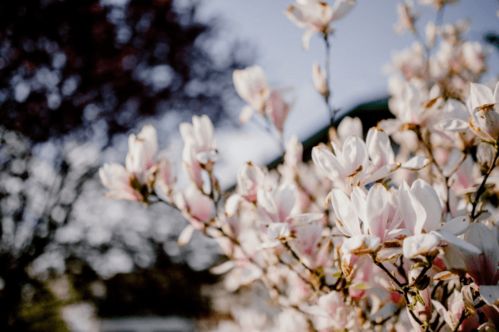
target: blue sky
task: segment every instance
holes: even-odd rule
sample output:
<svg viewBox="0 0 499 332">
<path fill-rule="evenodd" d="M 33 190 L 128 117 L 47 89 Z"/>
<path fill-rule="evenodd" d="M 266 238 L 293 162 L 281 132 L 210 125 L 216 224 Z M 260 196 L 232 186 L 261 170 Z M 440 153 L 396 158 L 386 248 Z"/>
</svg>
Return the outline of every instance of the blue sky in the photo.
<svg viewBox="0 0 499 332">
<path fill-rule="evenodd" d="M 289 95 L 294 104 L 286 128 L 286 136 L 297 135 L 301 138 L 307 137 L 327 121 L 327 114 L 321 99 L 313 89 L 311 81 L 311 67 L 314 62 L 324 63 L 324 49 L 321 40 L 317 37 L 312 40 L 309 51 L 305 51 L 301 45 L 302 30 L 297 27 L 285 17 L 284 12 L 293 1 L 287 0 L 204 0 L 201 16 L 207 18 L 216 16 L 223 18 L 222 43 L 213 47 L 222 47 L 225 41 L 240 39 L 248 41 L 248 46 L 255 49 L 257 56 L 253 63 L 263 66 L 270 83 L 274 86 L 289 89 Z M 397 20 L 396 7 L 397 1 L 389 0 L 358 0 L 358 4 L 351 13 L 335 25 L 336 31 L 332 41 L 331 72 L 334 106 L 346 110 L 358 103 L 386 95 L 387 80 L 382 68 L 388 63 L 392 53 L 408 46 L 414 41 L 409 34 L 399 35 L 394 32 L 393 26 Z M 447 6 L 444 16 L 444 22 L 452 22 L 459 18 L 471 20 L 471 29 L 468 34 L 469 39 L 479 40 L 485 31 L 497 31 L 499 6 L 497 0 L 462 0 L 457 4 Z M 233 137 L 225 149 L 236 153 L 241 150 L 240 144 L 244 146 L 244 151 L 252 150 L 249 157 L 239 156 L 232 158 L 230 164 L 250 159 L 264 161 L 270 159 L 278 152 L 277 145 L 266 143 L 271 139 L 250 125 L 247 129 L 236 133 L 223 133 L 219 142 L 223 143 L 229 137 Z M 434 11 L 428 7 L 419 7 L 422 21 L 433 20 L 435 15 Z M 491 73 L 498 74 L 499 62 L 497 51 L 491 50 Z"/>
</svg>

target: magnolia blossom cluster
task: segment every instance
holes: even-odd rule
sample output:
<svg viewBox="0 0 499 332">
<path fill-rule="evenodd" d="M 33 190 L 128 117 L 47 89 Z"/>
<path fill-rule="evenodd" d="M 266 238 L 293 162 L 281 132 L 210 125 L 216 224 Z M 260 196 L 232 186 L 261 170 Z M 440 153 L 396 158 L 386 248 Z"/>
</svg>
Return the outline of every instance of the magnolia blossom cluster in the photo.
<svg viewBox="0 0 499 332">
<path fill-rule="evenodd" d="M 184 144 L 181 163 L 188 180 L 185 184 L 176 183 L 171 160 L 159 156 L 155 130 L 148 125 L 137 135 L 131 135 L 125 166 L 114 164 L 102 166 L 100 176 L 111 197 L 145 202 L 163 202 L 180 210 L 190 223 L 179 237 L 179 244 L 186 243 L 195 229 L 218 242 L 228 260 L 211 270 L 222 275 L 227 292 L 235 293 L 264 288 L 265 305 L 257 300 L 227 307 L 230 319 L 217 322 L 211 329 L 222 331 L 340 331 L 381 330 L 450 331 L 493 330 L 499 323 L 499 172 L 496 166 L 499 156 L 499 83 L 490 85 L 477 83 L 486 70 L 483 46 L 463 40 L 465 27 L 461 23 L 444 25 L 436 19 L 424 40 L 418 39 L 413 47 L 394 56 L 389 84 L 391 95 L 389 106 L 395 118 L 382 121 L 374 128 L 364 128 L 359 119 L 346 117 L 334 128 L 330 128 L 330 140 L 312 148 L 312 162 L 304 161 L 304 146 L 294 137 L 286 143 L 283 161 L 275 170 L 248 162 L 239 169 L 235 189 L 223 193 L 215 174 L 217 151 L 213 126 L 206 116 L 194 117 L 191 123 L 181 123 L 180 130 Z M 242 121 L 256 112 L 281 135 L 290 109 L 279 91 L 269 87 L 262 68 L 254 66 L 233 72 L 235 89 L 247 105 L 242 112 Z M 288 8 L 287 16 L 306 31 L 307 40 L 311 33 L 330 34 L 333 21 L 345 16 L 356 2 L 352 0 L 337 0 L 332 7 L 324 1 L 301 0 Z M 417 16 L 405 2 L 400 9 L 400 24 L 418 37 Z M 313 78 L 317 92 L 324 96 L 330 89 L 326 73 L 316 67 Z M 439 12 L 452 1 L 420 1 L 433 5 Z"/>
</svg>

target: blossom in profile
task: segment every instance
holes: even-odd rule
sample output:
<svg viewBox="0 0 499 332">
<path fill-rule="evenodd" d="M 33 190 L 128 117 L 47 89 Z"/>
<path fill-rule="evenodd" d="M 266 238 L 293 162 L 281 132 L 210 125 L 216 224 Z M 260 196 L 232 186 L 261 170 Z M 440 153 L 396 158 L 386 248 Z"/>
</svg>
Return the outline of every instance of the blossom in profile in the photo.
<svg viewBox="0 0 499 332">
<path fill-rule="evenodd" d="M 132 180 L 130 175 L 127 171 L 122 165 L 115 163 L 105 163 L 99 170 L 99 176 L 102 183 L 105 187 L 109 190 L 107 194 L 110 197 L 114 199 L 120 199 L 138 201 L 142 201 L 143 197 L 141 193 L 136 189 L 132 186 Z"/>
<path fill-rule="evenodd" d="M 264 111 L 265 104 L 270 94 L 270 88 L 268 85 L 263 69 L 258 66 L 253 66 L 243 69 L 233 70 L 233 81 L 236 91 L 239 95 L 249 106 L 244 109 L 241 116 L 241 121 L 244 122 L 250 118 L 254 110 L 263 113 Z"/>
<path fill-rule="evenodd" d="M 106 164 L 99 170 L 99 174 L 101 181 L 105 187 L 109 189 L 108 195 L 116 199 L 120 199 L 144 201 L 154 185 L 157 168 L 156 156 L 158 148 L 156 130 L 151 125 L 145 125 L 137 135 L 133 134 L 129 135 L 128 146 L 129 149 L 126 158 L 125 167 L 117 163 Z"/>
<path fill-rule="evenodd" d="M 214 132 L 213 125 L 209 118 L 205 115 L 201 116 L 193 116 L 192 123 L 185 123 L 180 124 L 180 132 L 184 142 L 184 146 L 182 154 L 182 159 L 184 168 L 190 179 L 198 188 L 202 189 L 203 185 L 203 180 L 202 173 L 203 169 L 211 170 L 212 167 L 217 158 L 217 153 L 213 130 Z"/>
<path fill-rule="evenodd" d="M 233 73 L 233 81 L 236 91 L 239 95 L 248 105 L 243 108 L 240 115 L 240 121 L 243 123 L 249 121 L 254 114 L 256 112 L 272 123 L 278 132 L 282 133 L 290 108 L 288 104 L 285 100 L 281 92 L 276 89 L 271 89 L 268 84 L 264 73 L 261 67 L 257 66 L 252 66 L 244 69 L 235 70 Z"/>
</svg>

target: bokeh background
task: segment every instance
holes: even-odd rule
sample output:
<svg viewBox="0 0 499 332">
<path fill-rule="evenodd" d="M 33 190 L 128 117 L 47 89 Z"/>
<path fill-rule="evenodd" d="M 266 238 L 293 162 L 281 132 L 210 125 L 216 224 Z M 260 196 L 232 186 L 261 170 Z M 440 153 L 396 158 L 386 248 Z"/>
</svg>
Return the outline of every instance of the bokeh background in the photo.
<svg viewBox="0 0 499 332">
<path fill-rule="evenodd" d="M 303 140 L 312 136 L 329 121 L 320 96 L 312 89 L 311 64 L 324 61 L 324 50 L 319 39 L 313 39 L 308 52 L 301 47 L 301 32 L 283 14 L 290 0 L 8 0 L 0 4 L 0 331 L 110 331 L 119 330 L 144 331 L 162 326 L 162 330 L 193 330 L 195 319 L 211 317 L 209 288 L 219 280 L 208 269 L 223 260 L 215 244 L 197 233 L 187 246 L 177 246 L 177 238 L 186 223 L 178 213 L 162 206 L 149 207 L 106 199 L 96 171 L 105 161 L 123 162 L 127 147 L 127 135 L 149 122 L 158 129 L 161 146 L 174 158 L 180 154 L 181 142 L 177 126 L 195 114 L 208 114 L 217 125 L 217 141 L 221 155 L 217 173 L 226 189 L 233 184 L 238 165 L 250 159 L 264 165 L 281 154 L 279 145 L 255 123 L 239 126 L 238 117 L 242 105 L 232 86 L 232 70 L 254 64 L 263 66 L 271 84 L 284 90 L 293 108 L 285 129 L 285 138 L 296 135 Z M 395 50 L 410 46 L 414 39 L 409 35 L 397 35 L 392 27 L 396 21 L 396 1 L 378 0 L 359 0 L 354 12 L 335 26 L 331 55 L 333 103 L 344 115 L 364 102 L 386 100 L 386 66 Z M 444 22 L 466 17 L 472 23 L 468 38 L 484 42 L 490 51 L 488 65 L 493 76 L 499 74 L 498 37 L 498 4 L 496 0 L 463 0 L 446 8 Z M 422 20 L 433 19 L 431 9 L 419 11 Z"/>
</svg>

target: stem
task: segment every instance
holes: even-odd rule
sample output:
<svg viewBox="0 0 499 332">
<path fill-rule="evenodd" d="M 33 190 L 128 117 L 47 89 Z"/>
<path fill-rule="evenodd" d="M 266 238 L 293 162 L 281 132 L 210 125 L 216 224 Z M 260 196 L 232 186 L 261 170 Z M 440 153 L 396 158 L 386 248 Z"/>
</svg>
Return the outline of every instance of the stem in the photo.
<svg viewBox="0 0 499 332">
<path fill-rule="evenodd" d="M 323 38 L 325 45 L 325 62 L 324 66 L 325 70 L 325 76 L 327 88 L 327 92 L 324 96 L 324 101 L 326 105 L 328 112 L 329 120 L 331 128 L 334 124 L 336 113 L 330 102 L 331 93 L 330 72 L 330 56 L 331 50 L 329 38 L 329 34 L 327 32 L 323 34 Z"/>
<path fill-rule="evenodd" d="M 496 151 L 492 162 L 488 170 L 484 176 L 482 181 L 476 193 L 475 198 L 472 204 L 471 218 L 472 222 L 480 213 L 481 212 L 477 212 L 477 207 L 481 196 L 485 191 L 486 181 L 487 183 L 488 178 L 495 167 L 497 161 L 499 156 L 499 146 L 496 142 L 495 147 Z"/>
</svg>

